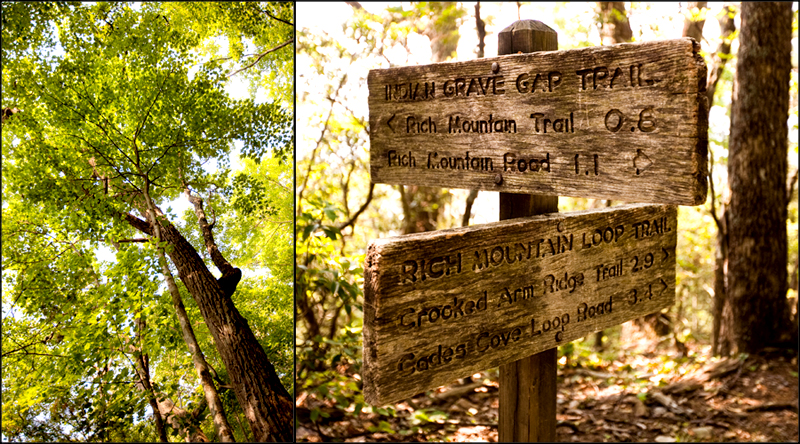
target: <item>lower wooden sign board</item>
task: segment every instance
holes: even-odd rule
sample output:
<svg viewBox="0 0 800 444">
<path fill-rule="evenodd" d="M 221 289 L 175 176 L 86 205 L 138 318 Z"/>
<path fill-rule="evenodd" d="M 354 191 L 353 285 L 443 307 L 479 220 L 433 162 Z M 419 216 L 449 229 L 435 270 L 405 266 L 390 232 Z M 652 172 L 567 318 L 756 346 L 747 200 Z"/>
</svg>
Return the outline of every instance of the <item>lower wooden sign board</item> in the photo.
<svg viewBox="0 0 800 444">
<path fill-rule="evenodd" d="M 365 400 L 374 406 L 395 402 L 462 377 L 550 349 L 603 329 L 666 308 L 674 303 L 676 269 L 677 211 L 676 206 L 635 204 L 573 213 L 556 213 L 469 227 L 381 239 L 371 242 L 366 259 L 363 343 L 363 375 Z"/>
</svg>

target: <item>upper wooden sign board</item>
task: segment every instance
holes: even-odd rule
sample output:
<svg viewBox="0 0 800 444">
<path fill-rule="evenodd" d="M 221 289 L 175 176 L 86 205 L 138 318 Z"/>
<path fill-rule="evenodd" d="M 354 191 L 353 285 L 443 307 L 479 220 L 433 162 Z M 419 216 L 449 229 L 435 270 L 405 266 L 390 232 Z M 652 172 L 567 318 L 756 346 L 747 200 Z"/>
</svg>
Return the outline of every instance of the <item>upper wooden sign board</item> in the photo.
<svg viewBox="0 0 800 444">
<path fill-rule="evenodd" d="M 686 205 L 703 204 L 707 191 L 707 130 L 706 67 L 695 40 L 685 39 L 511 55 L 464 62 L 374 70 L 369 72 L 370 150 L 371 181 L 381 183 L 476 189 L 512 193 L 543 194 Z"/>
<path fill-rule="evenodd" d="M 514 361 L 659 310 L 673 304 L 675 293 L 675 252 L 677 236 L 677 210 L 675 206 L 632 204 L 624 206 L 564 214 L 555 213 L 488 224 L 377 240 L 371 243 L 366 259 L 363 343 L 363 375 L 365 400 L 374 406 L 394 402 L 474 373 Z"/>
</svg>

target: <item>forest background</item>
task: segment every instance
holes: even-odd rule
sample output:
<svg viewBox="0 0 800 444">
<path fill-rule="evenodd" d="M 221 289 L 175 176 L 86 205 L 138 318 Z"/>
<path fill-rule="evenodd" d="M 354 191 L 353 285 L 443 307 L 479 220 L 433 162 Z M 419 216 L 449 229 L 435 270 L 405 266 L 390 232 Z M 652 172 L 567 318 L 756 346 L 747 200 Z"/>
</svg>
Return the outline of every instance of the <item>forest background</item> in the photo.
<svg viewBox="0 0 800 444">
<path fill-rule="evenodd" d="M 293 343 L 292 289 L 293 239 L 293 174 L 294 4 L 286 2 L 144 2 L 2 2 L 2 441 L 166 442 L 171 441 L 292 441 Z"/>
<path fill-rule="evenodd" d="M 538 19 L 558 32 L 559 49 L 692 36 L 700 42 L 709 72 L 709 198 L 703 206 L 679 207 L 676 302 L 667 310 L 559 347 L 559 439 L 583 441 L 604 440 L 750 440 L 797 439 L 797 427 L 782 425 L 797 422 L 797 359 L 791 352 L 774 362 L 742 353 L 720 333 L 719 236 L 724 206 L 729 203 L 728 164 L 733 88 L 740 46 L 741 10 L 739 3 L 657 3 L 635 2 L 539 3 L 493 3 L 421 2 L 381 4 L 342 3 L 298 4 L 297 170 L 296 239 L 297 398 L 298 440 L 318 441 L 335 440 L 496 440 L 498 371 L 493 368 L 389 407 L 365 405 L 360 382 L 364 255 L 370 239 L 498 221 L 498 193 L 370 184 L 366 74 L 371 69 L 497 56 L 497 33 L 518 19 Z M 798 151 L 797 3 L 793 4 L 791 36 L 792 64 L 789 84 L 786 224 L 788 240 L 787 290 L 776 298 L 793 320 L 786 333 L 790 344 L 797 341 L 798 204 L 796 191 Z M 781 367 L 780 388 L 788 390 L 789 406 L 770 417 L 696 420 L 701 411 L 727 410 L 703 393 L 722 397 L 723 402 L 741 402 L 737 396 L 724 397 L 730 392 L 771 391 L 774 400 L 781 396 L 762 379 L 741 375 L 745 372 Z M 600 200 L 560 197 L 559 212 L 619 204 Z M 596 419 L 586 411 L 613 412 L 623 405 L 623 421 Z M 687 417 L 690 404 L 697 413 Z"/>
</svg>

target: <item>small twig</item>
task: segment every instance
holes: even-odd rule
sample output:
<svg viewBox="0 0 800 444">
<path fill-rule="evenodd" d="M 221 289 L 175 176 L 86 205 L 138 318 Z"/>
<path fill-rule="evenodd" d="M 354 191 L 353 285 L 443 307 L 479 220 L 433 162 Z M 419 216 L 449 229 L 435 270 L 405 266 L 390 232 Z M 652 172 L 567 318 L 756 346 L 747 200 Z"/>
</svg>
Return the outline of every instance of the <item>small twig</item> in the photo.
<svg viewBox="0 0 800 444">
<path fill-rule="evenodd" d="M 759 405 L 749 406 L 745 408 L 746 411 L 751 412 L 763 412 L 767 411 L 788 410 L 798 411 L 798 406 L 792 403 L 778 402 L 766 402 Z"/>
<path fill-rule="evenodd" d="M 272 52 L 276 51 L 289 44 L 294 42 L 294 37 L 285 42 L 280 44 L 273 48 L 267 50 L 259 55 L 259 57 L 252 63 L 232 73 L 227 76 L 229 78 L 238 73 L 247 69 L 248 69 L 258 63 L 263 57 Z"/>
<path fill-rule="evenodd" d="M 459 398 L 473 392 L 477 388 L 483 387 L 485 383 L 481 382 L 475 382 L 470 384 L 450 390 L 436 394 L 435 397 L 438 400 L 442 400 L 453 397 Z"/>
<path fill-rule="evenodd" d="M 306 190 L 308 180 L 311 174 L 311 170 L 315 164 L 315 159 L 321 146 L 330 121 L 333 113 L 333 109 L 336 104 L 336 100 L 331 96 L 327 97 L 331 101 L 331 106 L 329 110 L 326 119 L 311 155 L 306 173 L 303 179 L 303 183 L 299 188 L 296 200 L 297 214 L 302 214 L 302 209 L 303 195 Z M 337 96 L 347 80 L 347 73 L 341 79 L 336 89 L 333 93 Z"/>
<path fill-rule="evenodd" d="M 627 395 L 627 391 L 625 388 L 620 394 L 614 404 L 612 411 L 616 411 L 619 404 Z"/>
<path fill-rule="evenodd" d="M 719 388 L 718 392 L 726 394 L 732 389 L 740 377 L 744 366 L 742 362 L 738 367 L 735 375 L 732 380 L 726 382 Z"/>
<path fill-rule="evenodd" d="M 315 426 L 318 434 L 319 434 L 321 441 L 325 442 L 326 441 L 330 441 L 330 437 L 324 433 L 321 430 L 319 422 L 314 421 L 313 423 Z"/>
<path fill-rule="evenodd" d="M 369 191 L 366 201 L 364 203 L 352 217 L 345 223 L 339 227 L 340 232 L 346 228 L 346 227 L 351 226 L 355 223 L 358 217 L 364 212 L 371 202 L 373 195 L 374 186 L 375 184 L 371 182 L 370 184 Z"/>
<path fill-rule="evenodd" d="M 271 18 L 275 20 L 279 21 L 290 26 L 294 27 L 294 24 L 288 21 L 277 17 L 272 15 L 269 11 L 262 11 Z"/>
</svg>

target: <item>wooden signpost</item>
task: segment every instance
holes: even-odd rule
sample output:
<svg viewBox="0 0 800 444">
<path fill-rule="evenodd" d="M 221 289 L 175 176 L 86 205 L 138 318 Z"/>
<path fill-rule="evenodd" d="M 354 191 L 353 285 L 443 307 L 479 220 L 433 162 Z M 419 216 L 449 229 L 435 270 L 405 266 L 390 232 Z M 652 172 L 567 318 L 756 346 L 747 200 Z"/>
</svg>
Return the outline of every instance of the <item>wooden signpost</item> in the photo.
<svg viewBox="0 0 800 444">
<path fill-rule="evenodd" d="M 499 440 L 523 442 L 555 440 L 556 378 L 556 346 L 669 306 L 674 302 L 678 204 L 699 205 L 706 198 L 707 110 L 705 95 L 706 69 L 697 43 L 690 39 L 557 51 L 557 33 L 540 22 L 523 19 L 499 33 L 499 54 L 515 54 L 476 61 L 369 71 L 371 182 L 491 190 L 500 193 L 500 223 L 382 239 L 371 242 L 365 265 L 363 375 L 365 400 L 374 406 L 394 402 L 485 369 L 500 365 Z M 599 198 L 673 205 L 632 205 L 558 215 L 558 195 Z"/>
</svg>

